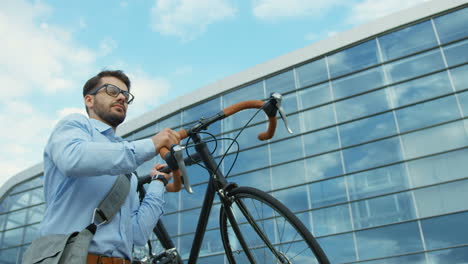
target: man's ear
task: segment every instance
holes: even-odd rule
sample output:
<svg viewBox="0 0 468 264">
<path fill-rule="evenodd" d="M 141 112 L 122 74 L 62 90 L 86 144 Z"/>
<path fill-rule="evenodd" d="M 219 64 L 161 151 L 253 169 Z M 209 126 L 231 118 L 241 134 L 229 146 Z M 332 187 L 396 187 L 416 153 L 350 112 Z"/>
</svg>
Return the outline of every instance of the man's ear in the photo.
<svg viewBox="0 0 468 264">
<path fill-rule="evenodd" d="M 86 107 L 89 109 L 92 109 L 92 107 L 94 103 L 94 96 L 92 95 L 87 94 L 89 95 L 85 95 L 84 99 Z"/>
</svg>

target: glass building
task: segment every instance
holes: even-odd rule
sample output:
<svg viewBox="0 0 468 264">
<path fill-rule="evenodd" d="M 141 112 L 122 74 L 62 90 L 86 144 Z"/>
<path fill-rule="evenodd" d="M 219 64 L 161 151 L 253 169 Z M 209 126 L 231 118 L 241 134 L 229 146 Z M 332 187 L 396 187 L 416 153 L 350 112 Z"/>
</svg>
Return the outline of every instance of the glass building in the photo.
<svg viewBox="0 0 468 264">
<path fill-rule="evenodd" d="M 287 134 L 280 121 L 275 137 L 267 142 L 256 141 L 256 134 L 265 129 L 265 118 L 260 114 L 238 139 L 240 150 L 236 165 L 231 168 L 235 155 L 231 149 L 222 163 L 222 169 L 230 174 L 230 180 L 267 191 L 287 205 L 307 225 L 323 247 L 333 263 L 364 263 L 369 264 L 398 263 L 468 263 L 468 69 L 468 5 L 466 1 L 436 0 L 398 13 L 348 31 L 229 77 L 222 81 L 201 89 L 125 124 L 120 131 L 122 136 L 130 140 L 148 137 L 161 128 L 170 127 L 176 130 L 194 123 L 202 113 L 207 117 L 236 102 L 248 99 L 266 99 L 272 91 L 284 94 L 284 106 L 295 134 Z M 15 176 L 0 189 L 0 264 L 20 263 L 21 256 L 35 235 L 44 211 L 41 163 Z M 191 195 L 184 191 L 166 194 L 165 224 L 184 258 L 188 257 L 208 177 L 201 167 L 191 166 L 189 170 L 195 194 Z M 225 263 L 218 226 L 219 206 L 214 206 L 203 244 L 199 263 Z M 220 137 L 233 137 L 253 112 L 246 111 L 210 127 L 209 132 Z M 155 158 L 138 168 L 139 175 L 145 175 L 159 158 Z M 220 158 L 230 141 L 219 141 L 215 152 Z M 141 255 L 144 249 L 136 249 L 135 256 Z"/>
</svg>

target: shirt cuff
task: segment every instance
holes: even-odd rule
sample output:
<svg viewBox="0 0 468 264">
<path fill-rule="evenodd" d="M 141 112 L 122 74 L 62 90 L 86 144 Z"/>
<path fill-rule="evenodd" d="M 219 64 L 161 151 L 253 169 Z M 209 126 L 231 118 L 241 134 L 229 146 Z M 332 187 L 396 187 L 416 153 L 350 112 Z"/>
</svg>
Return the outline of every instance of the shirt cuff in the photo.
<svg viewBox="0 0 468 264">
<path fill-rule="evenodd" d="M 136 160 L 139 165 L 148 160 L 156 156 L 156 151 L 153 143 L 151 139 L 147 138 L 148 139 L 143 139 L 134 141 L 132 142 L 135 148 L 135 154 Z"/>
</svg>

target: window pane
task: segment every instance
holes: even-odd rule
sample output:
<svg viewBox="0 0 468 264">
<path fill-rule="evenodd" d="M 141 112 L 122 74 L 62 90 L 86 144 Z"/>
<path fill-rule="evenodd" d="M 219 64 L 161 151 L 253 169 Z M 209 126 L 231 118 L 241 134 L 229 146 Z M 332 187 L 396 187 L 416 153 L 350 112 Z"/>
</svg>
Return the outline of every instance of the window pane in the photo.
<svg viewBox="0 0 468 264">
<path fill-rule="evenodd" d="M 188 209 L 200 206 L 202 205 L 205 192 L 206 192 L 207 185 L 206 183 L 200 185 L 192 186 L 193 194 L 188 194 L 187 192 L 183 191 L 181 193 L 182 208 L 180 209 Z"/>
<path fill-rule="evenodd" d="M 408 178 L 404 164 L 396 164 L 398 165 L 389 166 L 355 174 L 349 175 L 347 180 L 349 188 L 350 198 L 352 200 L 360 199 L 382 194 L 400 191 L 409 188 Z"/>
<path fill-rule="evenodd" d="M 143 129 L 138 131 L 130 136 L 131 137 L 126 137 L 127 140 L 142 139 L 140 138 L 150 137 L 154 135 L 159 131 L 160 131 L 159 123 L 155 123 L 155 124 L 149 126 Z"/>
<path fill-rule="evenodd" d="M 327 129 L 307 134 L 303 136 L 305 151 L 306 156 L 308 156 L 328 151 L 339 148 L 338 140 L 337 127 L 332 127 Z"/>
<path fill-rule="evenodd" d="M 4 232 L 2 247 L 6 248 L 9 247 L 16 246 L 21 244 L 23 239 L 23 233 L 24 229 L 22 228 L 19 228 L 10 230 Z"/>
<path fill-rule="evenodd" d="M 454 85 L 457 90 L 462 90 L 468 88 L 468 65 L 466 65 L 464 66 L 458 67 L 450 70 L 453 80 Z"/>
<path fill-rule="evenodd" d="M 339 175 L 343 174 L 340 151 L 326 154 L 310 158 L 305 160 L 306 164 L 306 173 L 307 181 L 312 181 L 322 179 Z"/>
<path fill-rule="evenodd" d="M 356 260 L 355 247 L 352 234 L 342 234 L 344 235 L 339 235 L 320 238 L 317 240 L 325 252 L 331 263 L 336 263 L 351 262 Z"/>
<path fill-rule="evenodd" d="M 375 139 L 393 135 L 397 133 L 394 118 L 392 112 L 388 112 L 383 114 L 360 120 L 345 124 L 339 126 L 340 130 L 341 142 L 343 147 L 347 146 L 361 143 Z"/>
<path fill-rule="evenodd" d="M 30 197 L 31 193 L 29 192 L 23 192 L 21 193 L 20 193 L 13 195 L 10 196 L 11 201 L 10 199 L 11 204 L 9 209 L 12 210 L 23 208 L 28 206 L 29 204 Z"/>
<path fill-rule="evenodd" d="M 336 178 L 324 181 L 317 182 L 309 185 L 310 189 L 310 193 L 312 205 L 312 208 L 316 208 L 320 207 L 327 206 L 347 201 L 346 185 L 345 182 L 344 177 Z"/>
<path fill-rule="evenodd" d="M 349 172 L 357 171 L 377 166 L 379 166 L 402 160 L 402 156 L 399 142 L 398 138 L 391 138 L 387 139 L 343 150 L 344 159 L 345 161 L 346 171 Z"/>
<path fill-rule="evenodd" d="M 11 193 L 14 193 L 22 191 L 43 185 L 43 175 L 36 177 L 20 184 L 14 187 L 15 188 L 11 190 Z"/>
<path fill-rule="evenodd" d="M 392 91 L 392 96 L 395 107 L 398 107 L 413 103 L 445 94 L 453 92 L 450 83 L 448 76 L 448 72 L 442 72 L 414 80 L 397 85 L 390 88 Z"/>
<path fill-rule="evenodd" d="M 181 114 L 180 112 L 176 114 L 159 121 L 158 120 L 160 130 L 164 128 L 175 128 L 180 126 L 181 124 Z"/>
<path fill-rule="evenodd" d="M 337 206 L 320 209 L 312 211 L 313 220 L 314 226 L 314 234 L 317 236 L 321 236 L 349 231 L 352 229 L 350 215 L 349 206 L 346 204 Z"/>
<path fill-rule="evenodd" d="M 287 131 L 283 120 L 278 118 L 278 122 L 275 134 L 273 138 L 274 140 L 292 136 L 297 134 L 301 132 L 300 115 L 299 113 L 296 114 L 287 116 L 288 124 L 291 129 L 293 132 L 293 134 L 291 134 Z M 262 132 L 266 131 L 267 127 L 266 123 L 264 123 L 262 129 L 258 130 Z M 252 138 L 249 139 L 252 141 Z M 253 144 L 252 142 L 249 144 Z"/>
<path fill-rule="evenodd" d="M 13 228 L 27 224 L 26 223 L 26 217 L 27 209 L 23 209 L 21 210 L 9 213 L 7 216 L 7 220 L 5 227 L 7 229 Z"/>
<path fill-rule="evenodd" d="M 409 162 L 408 163 L 408 169 L 411 176 L 414 187 L 417 187 L 434 184 L 457 179 L 468 177 L 468 162 L 466 162 L 466 157 L 468 157 L 468 149 L 463 149 L 458 151 L 447 153 L 426 158 Z"/>
<path fill-rule="evenodd" d="M 318 105 L 328 102 L 332 101 L 330 86 L 328 82 L 323 84 L 322 84 L 307 88 L 307 89 L 299 91 L 299 96 L 301 105 L 300 106 L 301 109 L 304 109 Z"/>
<path fill-rule="evenodd" d="M 179 214 L 164 214 L 162 217 L 162 222 L 167 230 L 168 233 L 172 236 L 179 234 Z M 192 221 L 190 222 L 197 222 L 198 216 L 191 219 Z M 181 218 L 182 221 L 186 219 L 182 218 Z M 194 210 L 197 211 L 197 209 Z M 192 231 L 194 230 L 189 230 Z"/>
<path fill-rule="evenodd" d="M 166 214 L 167 213 L 172 212 L 179 210 L 179 201 L 180 193 L 176 193 L 166 192 L 165 195 L 165 201 L 166 201 L 164 210 Z"/>
<path fill-rule="evenodd" d="M 376 68 L 372 69 L 332 81 L 333 91 L 336 99 L 341 98 L 364 92 L 370 90 L 383 86 L 385 84 L 383 71 L 381 67 Z"/>
<path fill-rule="evenodd" d="M 317 60 L 296 68 L 296 71 L 299 83 L 299 87 L 304 87 L 328 79 L 328 75 L 325 62 L 325 59 L 321 59 Z"/>
<path fill-rule="evenodd" d="M 450 213 L 458 211 L 467 210 L 468 206 L 466 202 L 468 198 L 468 192 L 466 191 L 468 187 L 468 181 L 464 180 L 440 185 L 416 190 L 414 192 L 417 206 L 418 206 L 420 217 L 427 217 L 435 215 Z"/>
<path fill-rule="evenodd" d="M 434 33 L 433 28 L 431 21 L 426 21 L 416 25 L 404 28 L 404 29 L 391 33 L 379 38 L 379 42 L 382 52 L 385 61 L 390 60 L 410 54 L 419 51 L 433 47 L 437 45 L 437 41 Z"/>
<path fill-rule="evenodd" d="M 401 136 L 406 156 L 406 158 L 412 158 L 425 155 L 444 151 L 468 145 L 468 139 L 464 131 L 463 123 L 459 121 L 435 127 L 428 129 L 407 134 Z"/>
<path fill-rule="evenodd" d="M 444 248 L 461 245 L 468 244 L 468 229 L 466 228 L 466 224 L 468 221 L 468 213 L 463 213 L 448 215 L 429 219 L 421 221 L 422 229 L 423 230 L 427 248 L 428 250 L 440 248 Z"/>
<path fill-rule="evenodd" d="M 304 127 L 302 131 L 306 132 L 331 125 L 335 123 L 335 118 L 333 109 L 333 105 L 326 105 L 324 106 L 305 111 L 300 113 L 301 116 L 304 123 Z"/>
<path fill-rule="evenodd" d="M 464 63 L 468 61 L 468 41 L 464 41 L 460 42 L 444 47 L 444 50 L 448 65 L 449 66 L 451 66 Z"/>
<path fill-rule="evenodd" d="M 393 195 L 385 196 L 352 203 L 353 216 L 355 228 L 359 229 L 400 222 L 414 219 L 416 217 L 414 204 L 410 192 L 406 192 Z"/>
<path fill-rule="evenodd" d="M 390 64 L 386 64 L 385 68 L 392 82 L 398 82 L 407 79 L 415 77 L 444 68 L 445 66 L 439 49 L 430 51 L 408 58 Z"/>
<path fill-rule="evenodd" d="M 1 264 L 16 264 L 17 256 L 19 249 L 20 248 L 11 248 L 13 249 L 8 249 L 0 250 L 0 258 Z"/>
<path fill-rule="evenodd" d="M 417 254 L 413 255 L 409 255 L 391 258 L 388 258 L 379 260 L 362 262 L 362 263 L 367 264 L 403 264 L 401 263 L 408 264 L 427 264 L 425 256 L 425 254 Z"/>
<path fill-rule="evenodd" d="M 442 16 L 435 19 L 435 22 L 439 37 L 442 43 L 446 43 L 455 40 L 468 36 L 468 28 L 466 27 L 468 14 L 468 8 L 464 8 L 464 9 Z"/>
<path fill-rule="evenodd" d="M 45 204 L 43 204 L 41 205 L 32 207 L 28 209 L 28 215 L 26 224 L 29 224 L 42 221 L 45 211 Z"/>
<path fill-rule="evenodd" d="M 420 233 L 416 222 L 407 223 L 394 225 L 373 229 L 356 232 L 356 236 L 359 255 L 362 260 L 367 259 L 384 257 L 418 251 L 422 251 L 423 249 Z"/>
<path fill-rule="evenodd" d="M 284 164 L 280 166 L 276 166 L 272 167 L 272 180 L 273 188 L 276 189 L 292 186 L 292 185 L 303 184 L 306 180 L 304 160 L 300 160 L 295 162 Z"/>
<path fill-rule="evenodd" d="M 399 124 L 400 131 L 405 132 L 411 130 L 429 126 L 447 121 L 456 119 L 461 117 L 458 109 L 456 100 L 454 96 L 448 96 L 435 100 L 429 101 L 424 103 L 401 109 L 396 112 L 397 119 Z"/>
<path fill-rule="evenodd" d="M 345 50 L 332 55 L 328 57 L 330 72 L 332 78 L 355 71 L 374 65 L 379 63 L 377 45 L 374 39 L 367 42 L 363 43 L 359 45 Z"/>
<path fill-rule="evenodd" d="M 35 239 L 38 237 L 39 233 L 39 224 L 35 224 L 30 226 L 25 227 L 25 236 L 23 244 L 24 243 L 30 243 Z"/>
<path fill-rule="evenodd" d="M 271 190 L 270 169 L 266 168 L 261 170 L 256 171 L 239 175 L 234 177 L 230 177 L 228 181 L 231 182 L 231 181 L 235 182 L 240 186 L 249 186 L 257 188 L 262 190 L 267 191 Z M 278 181 L 283 181 L 287 178 L 283 177 L 290 174 L 276 174 L 273 169 L 273 177 L 275 184 L 281 184 L 281 182 L 275 182 Z M 291 171 L 287 172 L 291 174 Z M 275 168 L 277 167 L 272 167 Z"/>
<path fill-rule="evenodd" d="M 340 122 L 348 121 L 353 119 L 372 114 L 381 112 L 389 109 L 390 107 L 389 101 L 386 88 L 385 90 L 380 90 L 359 96 L 355 97 L 342 101 L 336 103 L 336 109 L 339 123 Z"/>
<path fill-rule="evenodd" d="M 289 209 L 293 212 L 310 209 L 309 201 L 307 193 L 307 186 L 301 186 L 288 189 L 269 193 L 285 205 Z"/>
<path fill-rule="evenodd" d="M 282 94 L 295 89 L 294 74 L 292 70 L 285 72 L 272 77 L 265 80 L 267 95 L 268 97 L 271 93 L 275 92 L 280 93 Z"/>
<path fill-rule="evenodd" d="M 231 172 L 233 174 L 244 172 L 256 169 L 266 167 L 270 165 L 269 163 L 268 146 L 265 145 L 260 147 L 240 152 L 238 156 L 237 160 Z M 235 154 L 229 154 L 224 160 L 224 166 L 225 170 L 230 168 L 234 159 Z"/>
<path fill-rule="evenodd" d="M 458 98 L 462 109 L 463 115 L 464 116 L 468 116 L 468 92 L 465 92 L 458 94 Z"/>
<path fill-rule="evenodd" d="M 183 111 L 182 116 L 182 123 L 184 124 L 189 123 L 193 121 L 196 121 L 203 117 L 206 118 L 210 117 L 215 114 L 216 114 L 221 111 L 220 99 L 219 97 L 208 101 L 201 104 L 196 105 L 190 108 Z"/>
<path fill-rule="evenodd" d="M 463 264 L 468 262 L 468 247 L 462 247 L 460 248 L 454 248 L 445 250 L 430 252 L 428 252 L 428 256 L 430 263 L 431 264 L 447 263 L 456 264 Z"/>
</svg>

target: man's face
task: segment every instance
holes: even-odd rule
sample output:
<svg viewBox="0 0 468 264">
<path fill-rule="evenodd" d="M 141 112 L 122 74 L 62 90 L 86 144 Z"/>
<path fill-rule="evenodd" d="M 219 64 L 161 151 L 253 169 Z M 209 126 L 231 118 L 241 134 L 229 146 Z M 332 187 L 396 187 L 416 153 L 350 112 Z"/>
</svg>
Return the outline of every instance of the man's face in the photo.
<svg viewBox="0 0 468 264">
<path fill-rule="evenodd" d="M 104 122 L 115 128 L 125 120 L 128 105 L 125 97 L 121 92 L 117 97 L 113 97 L 107 94 L 106 88 L 101 88 L 98 92 L 94 97 L 94 99 L 91 110 L 95 113 L 94 119 L 95 118 Z M 114 77 L 102 77 L 98 86 L 108 83 L 114 85 L 123 90 L 128 91 L 128 87 L 123 82 L 118 79 Z"/>
</svg>

